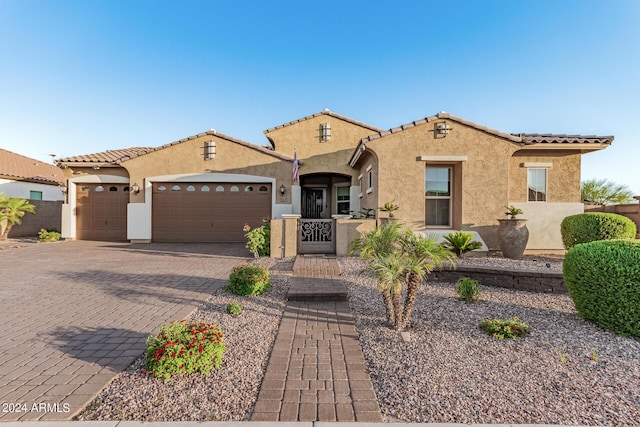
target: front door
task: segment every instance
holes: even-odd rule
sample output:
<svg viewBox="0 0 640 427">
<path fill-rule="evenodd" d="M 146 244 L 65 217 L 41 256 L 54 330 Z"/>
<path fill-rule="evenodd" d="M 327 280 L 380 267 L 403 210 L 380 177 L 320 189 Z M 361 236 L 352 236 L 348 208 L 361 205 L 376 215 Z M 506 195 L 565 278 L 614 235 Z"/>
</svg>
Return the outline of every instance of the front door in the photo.
<svg viewBox="0 0 640 427">
<path fill-rule="evenodd" d="M 320 188 L 304 188 L 302 196 L 302 218 L 317 219 L 326 218 L 326 211 L 328 208 L 326 198 L 326 189 Z"/>
</svg>

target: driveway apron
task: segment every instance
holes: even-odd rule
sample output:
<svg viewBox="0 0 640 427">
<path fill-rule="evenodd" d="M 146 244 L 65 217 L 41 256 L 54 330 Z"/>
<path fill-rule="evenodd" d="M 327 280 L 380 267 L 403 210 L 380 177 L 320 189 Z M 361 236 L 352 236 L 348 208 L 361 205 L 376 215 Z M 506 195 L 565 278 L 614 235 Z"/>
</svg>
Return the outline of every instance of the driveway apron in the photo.
<svg viewBox="0 0 640 427">
<path fill-rule="evenodd" d="M 167 322 L 186 317 L 215 290 L 225 286 L 232 267 L 246 260 L 249 254 L 242 244 L 135 244 L 79 241 L 70 241 L 50 244 L 34 244 L 0 251 L 0 421 L 29 420 L 69 420 L 96 396 L 100 390 L 144 352 L 146 337 Z"/>
</svg>

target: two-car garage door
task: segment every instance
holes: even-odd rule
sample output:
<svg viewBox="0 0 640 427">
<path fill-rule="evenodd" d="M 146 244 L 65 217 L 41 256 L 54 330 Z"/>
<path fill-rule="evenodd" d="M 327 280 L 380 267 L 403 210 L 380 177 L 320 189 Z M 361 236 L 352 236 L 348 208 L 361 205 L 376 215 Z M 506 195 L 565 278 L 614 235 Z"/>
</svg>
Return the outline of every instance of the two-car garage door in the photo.
<svg viewBox="0 0 640 427">
<path fill-rule="evenodd" d="M 271 184 L 261 183 L 205 183 L 159 182 L 152 185 L 152 241 L 157 242 L 245 242 L 243 227 L 246 222 L 253 228 L 261 225 L 263 218 L 271 218 Z"/>
</svg>

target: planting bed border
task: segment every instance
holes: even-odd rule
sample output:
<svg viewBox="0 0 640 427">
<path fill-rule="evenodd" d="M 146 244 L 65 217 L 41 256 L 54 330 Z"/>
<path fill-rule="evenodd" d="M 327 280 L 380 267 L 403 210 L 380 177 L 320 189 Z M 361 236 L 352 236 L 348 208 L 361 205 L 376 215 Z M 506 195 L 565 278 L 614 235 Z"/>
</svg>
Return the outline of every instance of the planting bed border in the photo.
<svg viewBox="0 0 640 427">
<path fill-rule="evenodd" d="M 447 266 L 440 270 L 435 270 L 429 275 L 433 278 L 441 281 L 452 282 L 456 281 L 461 277 L 470 277 L 478 281 L 483 285 L 513 289 L 534 292 L 563 294 L 567 294 L 568 291 L 564 282 L 562 273 L 556 272 L 502 269 L 492 267 L 472 266 L 458 266 L 450 271 Z"/>
</svg>

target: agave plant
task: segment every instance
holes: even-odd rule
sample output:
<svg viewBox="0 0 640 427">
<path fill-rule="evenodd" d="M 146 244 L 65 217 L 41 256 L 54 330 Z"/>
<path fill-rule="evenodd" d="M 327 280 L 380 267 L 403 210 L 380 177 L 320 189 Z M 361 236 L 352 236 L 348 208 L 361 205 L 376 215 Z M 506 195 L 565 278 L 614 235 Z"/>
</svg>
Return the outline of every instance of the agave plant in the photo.
<svg viewBox="0 0 640 427">
<path fill-rule="evenodd" d="M 458 231 L 449 233 L 443 236 L 445 242 L 441 243 L 444 247 L 454 252 L 460 258 L 464 253 L 474 250 L 482 248 L 482 243 L 478 241 L 473 240 L 474 236 L 472 233 L 461 231 Z"/>
</svg>

